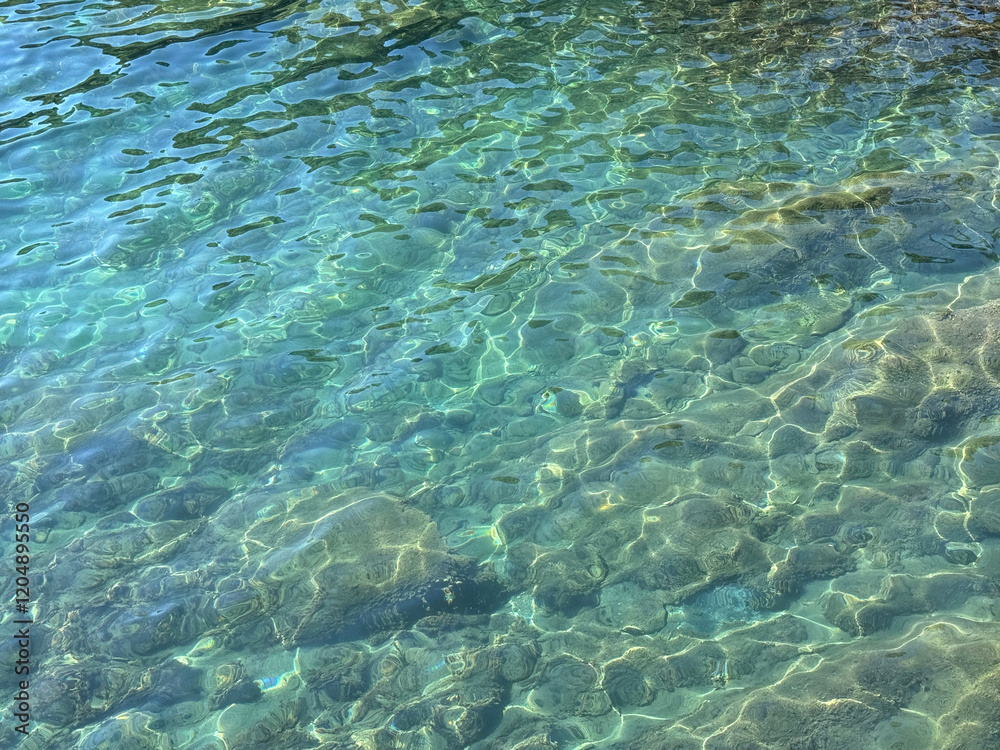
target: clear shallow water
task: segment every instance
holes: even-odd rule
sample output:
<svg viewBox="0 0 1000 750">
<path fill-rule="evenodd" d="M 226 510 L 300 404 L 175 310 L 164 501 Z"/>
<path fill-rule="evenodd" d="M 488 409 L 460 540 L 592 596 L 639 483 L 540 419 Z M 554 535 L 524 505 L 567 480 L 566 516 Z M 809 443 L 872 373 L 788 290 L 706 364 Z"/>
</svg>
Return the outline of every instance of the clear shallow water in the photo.
<svg viewBox="0 0 1000 750">
<path fill-rule="evenodd" d="M 305 3 L 134 6 L 76 3 L 2 5 L 0 312 L 0 480 L 6 498 L 32 506 L 33 654 L 31 748 L 820 748 L 981 748 L 999 744 L 994 716 L 1000 682 L 996 605 L 1000 522 L 1000 379 L 997 253 L 997 36 L 993 14 L 962 3 L 475 4 Z M 3 743 L 19 741 L 4 713 Z"/>
</svg>

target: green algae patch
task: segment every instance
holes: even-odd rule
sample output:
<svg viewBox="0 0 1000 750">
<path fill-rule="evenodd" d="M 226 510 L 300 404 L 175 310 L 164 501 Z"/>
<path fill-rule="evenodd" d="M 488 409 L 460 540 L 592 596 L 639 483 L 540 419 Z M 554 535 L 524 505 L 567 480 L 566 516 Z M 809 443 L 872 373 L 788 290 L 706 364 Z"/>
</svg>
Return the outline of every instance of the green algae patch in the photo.
<svg viewBox="0 0 1000 750">
<path fill-rule="evenodd" d="M 539 182 L 526 184 L 522 187 L 526 191 L 542 192 L 551 191 L 566 192 L 568 193 L 573 192 L 573 187 L 568 182 L 557 179 L 550 179 Z"/>
<path fill-rule="evenodd" d="M 877 227 L 873 227 L 857 233 L 848 233 L 843 236 L 847 239 L 869 239 L 879 235 L 882 231 L 882 229 Z"/>
<path fill-rule="evenodd" d="M 689 200 L 714 195 L 723 195 L 757 201 L 763 200 L 769 196 L 790 191 L 795 188 L 794 184 L 781 182 L 768 182 L 756 180 L 719 180 L 711 182 L 702 188 L 682 194 L 681 197 Z"/>
<path fill-rule="evenodd" d="M 744 244 L 756 246 L 760 246 L 778 244 L 784 244 L 784 239 L 779 235 L 763 230 L 725 230 L 725 233 L 731 237 L 730 243 L 735 244 Z"/>
<path fill-rule="evenodd" d="M 835 211 L 849 211 L 867 209 L 877 209 L 890 204 L 893 191 L 892 187 L 877 187 L 857 193 L 843 191 L 826 193 L 801 199 L 786 207 L 798 212 L 813 211 L 826 212 Z"/>
<path fill-rule="evenodd" d="M 687 308 L 699 306 L 715 298 L 717 293 L 714 291 L 690 291 L 685 293 L 681 299 L 674 302 L 669 306 L 672 308 Z"/>
<path fill-rule="evenodd" d="M 860 318 L 885 317 L 889 317 L 903 309 L 901 305 L 885 304 L 871 309 L 864 312 L 859 315 Z"/>
<path fill-rule="evenodd" d="M 1000 436 L 992 435 L 974 438 L 963 443 L 959 448 L 961 455 L 964 460 L 972 460 L 980 450 L 992 447 L 1000 443 Z"/>
<path fill-rule="evenodd" d="M 917 264 L 948 264 L 956 262 L 954 258 L 948 258 L 937 256 L 931 256 L 908 252 L 904 252 L 904 256 L 910 261 Z"/>
<path fill-rule="evenodd" d="M 718 213 L 734 214 L 738 212 L 716 201 L 703 201 L 694 205 L 694 209 Z"/>
<path fill-rule="evenodd" d="M 600 256 L 600 260 L 608 262 L 618 263 L 628 268 L 635 268 L 639 267 L 639 263 L 635 259 L 623 256 L 604 255 Z"/>
<path fill-rule="evenodd" d="M 735 226 L 748 224 L 763 223 L 786 225 L 809 224 L 819 221 L 814 217 L 806 216 L 799 211 L 791 208 L 779 208 L 775 209 L 756 209 L 747 211 L 740 217 L 730 223 Z"/>
<path fill-rule="evenodd" d="M 675 448 L 683 446 L 683 441 L 677 440 L 670 440 L 661 442 L 653 446 L 653 450 L 658 450 L 666 448 Z"/>
<path fill-rule="evenodd" d="M 860 161 L 860 167 L 865 171 L 871 173 L 900 173 L 912 167 L 914 160 L 902 156 L 895 148 L 881 147 L 865 155 Z"/>
</svg>

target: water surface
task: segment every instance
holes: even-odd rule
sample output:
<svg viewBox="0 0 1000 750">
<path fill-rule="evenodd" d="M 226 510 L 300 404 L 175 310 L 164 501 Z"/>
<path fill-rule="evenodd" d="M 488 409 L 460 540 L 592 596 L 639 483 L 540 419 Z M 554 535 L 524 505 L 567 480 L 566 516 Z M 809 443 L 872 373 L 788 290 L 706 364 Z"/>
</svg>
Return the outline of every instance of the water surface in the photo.
<svg viewBox="0 0 1000 750">
<path fill-rule="evenodd" d="M 9 504 L 30 503 L 32 518 L 32 735 L 22 742 L 4 713 L 3 742 L 26 748 L 819 748 L 982 748 L 996 745 L 1000 504 L 1000 276 L 998 272 L 998 35 L 992 10 L 964 2 L 435 2 L 291 2 L 5 2 L 0 5 L 0 215 L 0 484 Z"/>
</svg>

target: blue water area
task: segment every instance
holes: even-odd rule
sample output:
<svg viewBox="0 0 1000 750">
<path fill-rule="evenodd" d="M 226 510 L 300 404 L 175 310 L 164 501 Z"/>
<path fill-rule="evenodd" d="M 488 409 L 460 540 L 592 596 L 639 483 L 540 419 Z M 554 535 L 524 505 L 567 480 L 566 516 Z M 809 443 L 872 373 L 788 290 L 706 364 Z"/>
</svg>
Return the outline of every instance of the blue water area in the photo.
<svg viewBox="0 0 1000 750">
<path fill-rule="evenodd" d="M 1000 688 L 1000 212 L 1000 33 L 993 7 L 964 0 L 557 2 L 550 0 L 222 0 L 212 3 L 0 0 L 0 465 L 4 570 L 0 746 L 29 750 L 122 748 L 443 750 L 900 748 L 926 750 L 1000 747 L 995 715 Z M 22 619 L 31 619 L 27 700 L 15 679 Z"/>
</svg>

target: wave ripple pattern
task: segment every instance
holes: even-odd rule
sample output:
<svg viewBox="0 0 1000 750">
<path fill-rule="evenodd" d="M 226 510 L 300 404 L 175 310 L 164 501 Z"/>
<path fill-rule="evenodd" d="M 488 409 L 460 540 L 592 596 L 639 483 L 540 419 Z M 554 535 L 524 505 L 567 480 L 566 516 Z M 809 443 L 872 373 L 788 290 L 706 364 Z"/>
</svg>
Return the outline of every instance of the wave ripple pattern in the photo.
<svg viewBox="0 0 1000 750">
<path fill-rule="evenodd" d="M 14 540 L 14 507 L 31 506 L 31 735 L 22 737 L 11 722 L 13 688 L 3 693 L 0 745 L 23 750 L 350 750 L 658 750 L 977 749 L 1000 747 L 1000 118 L 1000 39 L 994 7 L 967 1 L 608 0 L 605 4 L 546 0 L 163 0 L 2 0 L 0 21 L 0 490 L 11 510 L 0 520 L 4 549 Z M 5 665 L 16 657 L 10 601 L 3 611 Z"/>
</svg>

